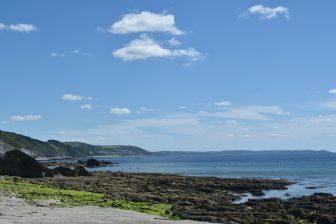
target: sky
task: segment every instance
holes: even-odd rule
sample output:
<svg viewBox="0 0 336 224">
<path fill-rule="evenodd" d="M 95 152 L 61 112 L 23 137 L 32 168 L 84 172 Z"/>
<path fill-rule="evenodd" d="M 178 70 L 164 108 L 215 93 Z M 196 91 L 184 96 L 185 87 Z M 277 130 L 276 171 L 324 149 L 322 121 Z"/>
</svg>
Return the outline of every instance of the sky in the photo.
<svg viewBox="0 0 336 224">
<path fill-rule="evenodd" d="M 62 141 L 81 141 L 93 144 L 113 144 L 136 145 L 152 151 L 165 150 L 189 150 L 196 151 L 219 150 L 302 150 L 307 149 L 336 151 L 336 27 L 335 0 L 313 1 L 214 0 L 210 1 L 148 0 L 98 1 L 86 0 L 68 1 L 64 0 L 52 1 L 34 0 L 28 1 L 2 0 L 0 7 L 0 129 L 26 135 L 43 140 L 56 139 Z"/>
</svg>

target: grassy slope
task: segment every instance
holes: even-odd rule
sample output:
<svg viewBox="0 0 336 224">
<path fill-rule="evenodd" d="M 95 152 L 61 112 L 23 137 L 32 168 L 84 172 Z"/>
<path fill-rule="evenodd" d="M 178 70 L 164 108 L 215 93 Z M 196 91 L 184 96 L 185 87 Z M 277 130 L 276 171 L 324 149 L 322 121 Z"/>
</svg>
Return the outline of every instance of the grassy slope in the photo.
<svg viewBox="0 0 336 224">
<path fill-rule="evenodd" d="M 64 144 L 66 144 L 78 149 L 86 150 L 90 151 L 90 150 L 95 152 L 95 154 L 102 155 L 106 154 L 121 155 L 147 155 L 151 154 L 151 153 L 141 148 L 135 146 L 117 145 L 108 145 L 104 146 L 85 144 L 87 143 L 75 142 L 64 142 Z"/>
<path fill-rule="evenodd" d="M 30 151 L 37 156 L 42 157 L 81 157 L 99 155 L 145 155 L 150 153 L 145 150 L 138 147 L 132 146 L 97 146 L 83 143 L 79 142 L 67 142 L 65 143 L 54 140 L 50 140 L 45 142 L 25 136 L 14 133 L 2 131 L 0 129 L 0 142 L 7 144 L 10 148 L 14 149 L 26 149 Z"/>
<path fill-rule="evenodd" d="M 120 200 L 113 200 L 109 199 L 103 194 L 99 193 L 95 193 L 83 191 L 69 190 L 65 190 L 47 186 L 45 185 L 33 184 L 26 181 L 20 178 L 14 177 L 0 177 L 0 191 L 6 195 L 13 195 L 25 199 L 27 202 L 32 203 L 39 200 L 46 200 L 51 199 L 60 201 L 60 204 L 54 204 L 57 206 L 67 207 L 68 206 L 90 206 L 109 207 L 113 207 L 122 209 L 131 210 L 164 217 L 172 219 L 174 218 L 171 210 L 172 205 L 160 203 L 154 204 L 139 202 L 135 202 Z"/>
<path fill-rule="evenodd" d="M 58 156 L 83 156 L 83 153 L 58 141 L 51 141 L 45 142 L 25 136 L 14 133 L 0 131 L 0 141 L 1 141 L 10 146 L 14 148 L 21 149 L 27 149 L 38 156 L 47 156 L 51 157 Z"/>
</svg>

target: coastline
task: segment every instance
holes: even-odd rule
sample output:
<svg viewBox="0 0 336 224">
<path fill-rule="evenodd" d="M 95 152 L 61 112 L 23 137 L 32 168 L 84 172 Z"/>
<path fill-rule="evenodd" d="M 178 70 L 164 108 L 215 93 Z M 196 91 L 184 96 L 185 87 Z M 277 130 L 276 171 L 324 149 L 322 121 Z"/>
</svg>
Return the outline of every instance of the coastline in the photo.
<svg viewBox="0 0 336 224">
<path fill-rule="evenodd" d="M 233 203 L 245 194 L 262 195 L 265 190 L 286 189 L 292 182 L 285 180 L 242 178 L 226 178 L 182 176 L 169 174 L 145 173 L 93 172 L 93 176 L 71 177 L 37 178 L 35 179 L 13 178 L 14 183 L 25 183 L 32 184 L 33 193 L 36 197 L 36 188 L 45 189 L 45 186 L 64 191 L 66 196 L 76 200 L 77 194 L 72 196 L 67 193 L 73 190 L 83 192 L 96 192 L 106 196 L 106 200 L 115 200 L 130 203 L 143 203 L 155 205 L 163 204 L 167 205 L 172 216 L 182 220 L 176 223 L 191 223 L 187 220 L 215 223 L 240 223 L 244 224 L 255 223 L 270 223 L 274 224 L 283 223 L 320 223 L 327 224 L 336 222 L 336 197 L 330 194 L 322 193 L 317 193 L 310 196 L 297 197 L 284 200 L 278 198 L 256 199 L 250 199 L 246 202 L 241 204 Z M 103 220 L 118 211 L 113 208 L 106 208 L 102 206 L 92 208 L 84 203 L 76 205 L 74 209 L 70 203 L 66 208 L 50 207 L 51 211 L 61 211 L 60 214 L 74 214 L 88 209 L 88 213 L 78 213 L 83 217 L 90 214 L 90 209 L 103 215 L 99 219 Z M 32 208 L 23 215 L 12 214 L 12 220 L 28 218 L 37 212 Z M 175 223 L 167 220 L 154 218 L 154 220 L 146 220 L 138 223 L 167 223 Z M 86 222 L 82 219 L 78 219 L 76 223 L 105 223 L 103 222 Z M 125 224 L 137 222 L 137 217 L 131 217 L 131 222 Z M 26 208 L 26 203 L 21 203 L 21 208 Z M 54 201 L 53 195 L 47 199 Z M 74 216 L 68 216 L 69 220 Z M 124 223 L 117 221 L 116 223 Z"/>
<path fill-rule="evenodd" d="M 278 224 L 280 220 L 290 223 L 322 223 L 326 224 L 336 222 L 336 197 L 331 194 L 315 192 L 320 192 L 318 186 L 308 186 L 310 190 L 316 191 L 307 196 L 295 195 L 280 195 L 296 185 L 303 187 L 302 183 L 282 178 L 252 177 L 254 164 L 247 171 L 248 177 L 217 177 L 209 175 L 190 175 L 201 169 L 209 174 L 215 174 L 211 171 L 223 174 L 221 170 L 217 170 L 217 166 L 192 157 L 184 158 L 172 156 L 168 157 L 160 157 L 161 161 L 154 157 L 128 158 L 117 158 L 124 163 L 110 162 L 118 159 L 113 157 L 109 160 L 95 160 L 99 164 L 87 169 L 91 172 L 84 175 L 71 175 L 60 173 L 48 177 L 44 175 L 39 178 L 27 178 L 5 177 L 0 179 L 0 189 L 7 193 L 12 194 L 35 204 L 38 200 L 57 201 L 56 207 L 77 207 L 98 206 L 97 209 L 111 207 L 118 208 L 155 215 L 170 219 L 204 221 L 214 223 L 271 223 Z M 46 160 L 41 161 L 45 166 L 66 168 L 86 165 L 63 157 L 61 160 L 55 160 L 51 163 Z M 229 165 L 221 167 L 235 174 L 231 159 Z M 178 168 L 181 173 L 174 174 L 168 172 Z M 273 197 L 268 197 L 270 191 L 279 193 Z M 104 162 L 108 162 L 109 166 L 99 166 Z M 122 167 L 127 168 L 126 172 L 119 172 Z M 208 166 L 203 167 L 199 165 L 201 161 Z M 215 156 L 211 155 L 207 160 L 213 160 Z M 138 171 L 132 173 L 132 166 Z M 158 173 L 163 169 L 167 173 Z M 187 169 L 190 173 L 183 174 Z M 186 169 L 181 169 L 182 164 Z M 156 165 L 159 161 L 161 166 Z"/>
</svg>

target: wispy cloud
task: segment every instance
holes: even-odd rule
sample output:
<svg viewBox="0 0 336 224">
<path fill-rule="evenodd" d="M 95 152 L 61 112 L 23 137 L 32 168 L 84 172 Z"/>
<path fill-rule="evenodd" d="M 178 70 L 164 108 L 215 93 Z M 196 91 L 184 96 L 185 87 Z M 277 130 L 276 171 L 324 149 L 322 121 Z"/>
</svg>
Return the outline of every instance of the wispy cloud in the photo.
<svg viewBox="0 0 336 224">
<path fill-rule="evenodd" d="M 34 121 L 41 120 L 42 118 L 42 116 L 40 115 L 13 115 L 15 116 L 11 116 L 11 120 L 14 121 L 22 122 L 25 121 Z"/>
<path fill-rule="evenodd" d="M 20 23 L 18 24 L 14 24 L 6 25 L 2 23 L 0 23 L 0 31 L 2 30 L 6 30 L 15 32 L 28 33 L 37 31 L 38 29 L 35 25 L 29 24 Z"/>
<path fill-rule="evenodd" d="M 271 149 L 288 149 L 310 149 L 308 148 L 322 149 L 328 146 L 334 148 L 334 138 L 336 131 L 336 115 L 317 116 L 307 117 L 297 117 L 287 116 L 277 119 L 255 120 L 248 122 L 245 120 L 240 121 L 221 117 L 210 117 L 197 114 L 193 114 L 179 113 L 181 114 L 168 115 L 154 118 L 136 119 L 124 120 L 114 124 L 98 126 L 85 130 L 70 130 L 64 131 L 57 137 L 66 141 L 72 138 L 79 138 L 85 141 L 98 143 L 98 139 L 104 138 L 104 144 L 109 144 L 113 143 L 138 145 L 151 150 L 165 149 L 172 150 L 188 149 L 199 150 L 250 149 L 250 150 Z M 287 114 L 283 110 L 273 109 L 266 109 L 275 115 L 279 114 Z"/>
<path fill-rule="evenodd" d="M 181 42 L 176 39 L 174 38 L 175 37 L 171 38 L 168 42 L 170 45 L 175 46 L 181 45 Z"/>
<path fill-rule="evenodd" d="M 70 51 L 70 53 L 74 54 L 78 54 L 82 51 L 79 49 L 74 49 Z"/>
<path fill-rule="evenodd" d="M 130 109 L 126 108 L 111 108 L 110 111 L 111 114 L 118 115 L 127 115 L 132 113 L 132 111 Z"/>
<path fill-rule="evenodd" d="M 320 105 L 326 108 L 332 109 L 336 109 L 336 100 L 332 100 L 328 101 L 320 103 Z"/>
<path fill-rule="evenodd" d="M 156 110 L 153 108 L 145 107 L 141 107 L 140 110 L 140 112 L 152 112 Z"/>
<path fill-rule="evenodd" d="M 62 96 L 62 100 L 69 101 L 78 101 L 87 100 L 91 100 L 94 98 L 90 97 L 77 95 L 69 94 L 65 94 Z"/>
<path fill-rule="evenodd" d="M 250 106 L 244 106 L 230 109 L 225 111 L 215 112 L 200 111 L 199 114 L 203 116 L 214 117 L 230 119 L 245 120 L 257 120 L 264 121 L 269 120 L 272 118 L 268 115 L 289 115 L 290 113 L 285 111 L 278 106 L 267 106 L 257 105 L 254 105 Z"/>
<path fill-rule="evenodd" d="M 83 104 L 85 105 L 81 105 L 80 108 L 81 109 L 89 110 L 92 109 L 92 105 L 90 104 Z"/>
<path fill-rule="evenodd" d="M 141 35 L 141 39 L 136 39 L 132 41 L 124 47 L 116 50 L 112 52 L 113 56 L 120 59 L 124 61 L 129 61 L 144 60 L 150 58 L 166 58 L 185 57 L 189 58 L 191 61 L 195 61 L 199 59 L 201 54 L 193 48 L 183 49 L 177 49 L 173 50 L 164 48 L 157 42 L 151 38 L 146 35 Z"/>
<path fill-rule="evenodd" d="M 286 7 L 280 6 L 272 8 L 271 7 L 267 7 L 263 5 L 256 5 L 251 7 L 242 15 L 239 17 L 245 17 L 249 15 L 259 15 L 260 17 L 260 18 L 269 20 L 275 18 L 279 15 L 283 15 L 284 17 L 288 19 L 289 17 L 289 9 Z"/>
<path fill-rule="evenodd" d="M 336 88 L 332 88 L 334 89 L 331 89 L 328 91 L 330 95 L 331 94 L 336 95 Z"/>
<path fill-rule="evenodd" d="M 218 101 L 220 102 L 215 102 L 214 105 L 217 106 L 225 107 L 233 105 L 232 104 L 232 103 L 228 101 Z"/>
<path fill-rule="evenodd" d="M 66 56 L 66 54 L 65 53 L 53 52 L 49 54 L 51 55 L 50 56 L 54 58 L 62 58 Z"/>
<path fill-rule="evenodd" d="M 159 14 L 146 11 L 143 11 L 139 13 L 132 13 L 124 15 L 121 20 L 117 21 L 110 27 L 109 32 L 117 34 L 124 34 L 140 32 L 166 32 L 175 35 L 180 35 L 185 33 L 179 29 L 175 25 L 175 20 L 174 15 L 166 15 L 165 13 Z"/>
<path fill-rule="evenodd" d="M 85 55 L 85 53 L 81 53 L 83 52 L 79 49 L 74 49 L 67 52 L 68 53 L 60 52 L 54 52 L 50 53 L 50 56 L 54 58 L 62 58 L 70 54 L 75 55 L 81 55 L 79 54 Z"/>
</svg>

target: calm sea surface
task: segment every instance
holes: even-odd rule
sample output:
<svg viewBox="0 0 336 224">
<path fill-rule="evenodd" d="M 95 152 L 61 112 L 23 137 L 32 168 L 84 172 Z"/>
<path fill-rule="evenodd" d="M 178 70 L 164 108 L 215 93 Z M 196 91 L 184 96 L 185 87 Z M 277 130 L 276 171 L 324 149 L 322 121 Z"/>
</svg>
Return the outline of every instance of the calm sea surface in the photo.
<svg viewBox="0 0 336 224">
<path fill-rule="evenodd" d="M 273 178 L 285 178 L 296 181 L 299 183 L 290 186 L 287 191 L 268 191 L 264 197 L 278 197 L 285 198 L 304 195 L 309 195 L 315 192 L 322 192 L 336 194 L 336 154 L 313 153 L 303 154 L 296 154 L 270 153 L 262 154 L 246 153 L 242 155 L 235 153 L 230 154 L 212 153 L 202 153 L 204 154 L 180 155 L 145 156 L 129 157 L 109 157 L 99 158 L 97 159 L 108 160 L 118 164 L 111 167 L 95 168 L 91 171 L 111 171 L 134 172 L 165 173 L 170 173 L 183 175 L 202 176 L 229 177 L 250 177 Z M 253 197 L 251 196 L 246 196 L 243 201 Z M 316 189 L 306 189 L 311 187 Z"/>
</svg>

